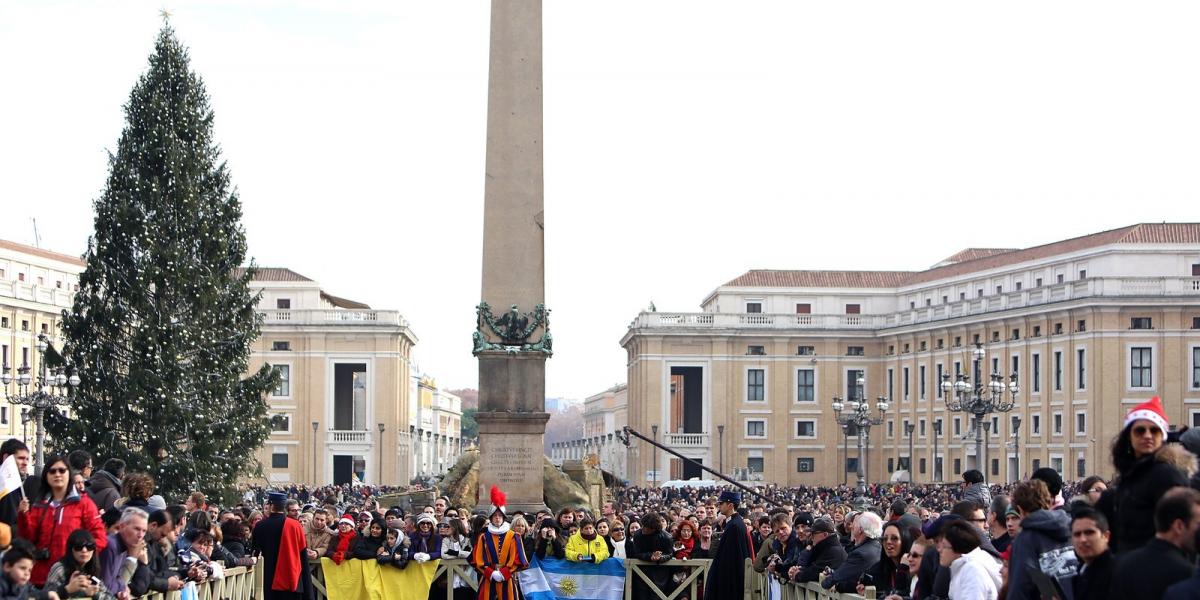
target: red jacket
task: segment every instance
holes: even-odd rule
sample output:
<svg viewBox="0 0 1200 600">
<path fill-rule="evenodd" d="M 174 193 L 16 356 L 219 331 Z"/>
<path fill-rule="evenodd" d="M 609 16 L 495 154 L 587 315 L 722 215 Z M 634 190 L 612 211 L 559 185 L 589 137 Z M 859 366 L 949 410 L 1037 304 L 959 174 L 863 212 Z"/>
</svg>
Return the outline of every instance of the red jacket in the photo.
<svg viewBox="0 0 1200 600">
<path fill-rule="evenodd" d="M 48 496 L 35 504 L 26 512 L 19 517 L 18 528 L 19 536 L 32 542 L 36 548 L 49 550 L 49 557 L 45 560 L 36 561 L 30 580 L 38 587 L 43 586 L 51 566 L 65 555 L 67 537 L 76 529 L 85 529 L 92 533 L 96 543 L 96 553 L 100 553 L 107 545 L 107 535 L 96 506 L 90 498 L 78 495 L 72 487 L 68 496 L 58 507 L 51 507 Z"/>
</svg>

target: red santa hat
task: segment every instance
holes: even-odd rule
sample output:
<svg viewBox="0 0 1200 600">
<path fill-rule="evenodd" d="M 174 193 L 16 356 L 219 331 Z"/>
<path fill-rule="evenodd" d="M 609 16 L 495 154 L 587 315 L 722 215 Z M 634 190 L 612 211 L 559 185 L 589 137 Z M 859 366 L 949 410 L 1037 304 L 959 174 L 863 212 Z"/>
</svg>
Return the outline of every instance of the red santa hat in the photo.
<svg viewBox="0 0 1200 600">
<path fill-rule="evenodd" d="M 1154 423 L 1165 433 L 1169 428 L 1167 419 L 1160 400 L 1159 396 L 1154 396 L 1150 400 L 1135 407 L 1127 414 L 1122 429 L 1127 428 L 1132 423 L 1137 420 L 1148 420 Z"/>
<path fill-rule="evenodd" d="M 498 511 L 504 516 L 506 517 L 506 496 L 495 484 L 491 488 L 490 493 L 492 506 L 489 515 L 493 515 Z"/>
<path fill-rule="evenodd" d="M 348 513 L 342 517 L 338 520 L 339 525 L 343 523 L 347 524 L 353 528 L 356 526 L 356 522 L 351 514 Z"/>
</svg>

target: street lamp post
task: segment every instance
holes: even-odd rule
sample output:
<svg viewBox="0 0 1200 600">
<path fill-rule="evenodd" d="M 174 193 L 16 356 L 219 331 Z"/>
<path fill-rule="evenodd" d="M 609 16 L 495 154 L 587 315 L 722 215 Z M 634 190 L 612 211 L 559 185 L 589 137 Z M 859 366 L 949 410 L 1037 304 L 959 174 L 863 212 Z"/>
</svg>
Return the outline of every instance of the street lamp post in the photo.
<svg viewBox="0 0 1200 600">
<path fill-rule="evenodd" d="M 909 423 L 904 426 L 908 438 L 909 446 L 908 458 L 906 468 L 908 472 L 909 482 L 913 483 L 913 473 L 914 469 L 912 460 L 913 456 L 913 433 L 915 429 L 915 424 Z"/>
<path fill-rule="evenodd" d="M 656 444 L 653 454 L 653 483 L 654 487 L 657 487 L 658 475 L 658 463 L 657 461 L 658 449 Z M 654 440 L 657 444 L 657 435 L 659 427 L 658 425 L 651 425 Z"/>
<path fill-rule="evenodd" d="M 938 448 L 938 442 L 942 432 L 942 421 L 936 419 L 933 424 L 934 436 L 933 476 L 935 482 L 941 482 L 941 469 L 940 458 Z"/>
<path fill-rule="evenodd" d="M 1021 476 L 1021 466 L 1019 440 L 1019 431 L 1021 423 L 1021 417 L 1015 414 L 1012 418 L 1012 425 L 1013 431 L 1012 435 L 1016 461 L 1016 473 L 1015 480 L 1020 482 Z"/>
<path fill-rule="evenodd" d="M 857 430 L 857 448 L 858 452 L 857 469 L 857 482 L 856 486 L 860 501 L 865 500 L 866 494 L 866 482 L 864 453 L 871 426 L 881 424 L 889 406 L 888 399 L 884 397 L 878 397 L 876 406 L 879 412 L 879 417 L 871 417 L 871 402 L 865 398 L 862 390 L 866 381 L 860 374 L 856 380 L 856 385 L 852 391 L 852 398 L 844 401 L 839 397 L 835 396 L 831 404 L 837 422 L 844 427 L 855 426 Z M 847 413 L 843 414 L 843 409 L 848 409 Z"/>
<path fill-rule="evenodd" d="M 719 437 L 719 466 L 718 470 L 724 474 L 723 463 L 723 434 L 725 427 L 724 425 L 719 425 L 717 426 Z"/>
<path fill-rule="evenodd" d="M 317 427 L 319 427 L 316 421 L 312 421 L 312 486 L 320 485 L 320 481 L 317 480 Z"/>
<path fill-rule="evenodd" d="M 986 385 L 982 377 L 982 364 L 987 355 L 982 344 L 977 342 L 973 351 L 973 380 L 968 380 L 961 372 L 953 382 L 949 374 L 943 375 L 941 385 L 947 408 L 950 412 L 963 412 L 971 415 L 975 425 L 975 452 L 977 465 L 983 464 L 984 432 L 984 417 L 993 412 L 1007 413 L 1013 409 L 1019 389 L 1015 372 L 1010 375 L 1010 383 L 1006 386 L 1000 373 L 992 373 Z M 984 473 L 986 483 L 987 469 L 985 465 L 980 471 Z"/>
<path fill-rule="evenodd" d="M 66 404 L 72 391 L 77 388 L 81 380 L 74 367 L 59 366 L 51 370 L 47 364 L 47 350 L 51 348 L 47 335 L 41 332 L 37 339 L 36 348 L 39 354 L 39 373 L 35 378 L 31 373 L 31 368 L 27 363 L 18 368 L 16 377 L 13 376 L 9 367 L 5 365 L 0 376 L 8 401 L 13 404 L 29 407 L 32 413 L 36 428 L 35 469 L 40 474 L 44 465 L 44 444 L 45 440 L 44 417 L 46 411 Z M 17 382 L 16 394 L 9 393 L 9 384 Z"/>
<path fill-rule="evenodd" d="M 379 448 L 378 451 L 379 456 L 378 475 L 378 485 L 383 486 L 383 436 L 385 429 L 385 424 L 381 422 L 378 425 L 379 436 L 378 443 Z"/>
</svg>

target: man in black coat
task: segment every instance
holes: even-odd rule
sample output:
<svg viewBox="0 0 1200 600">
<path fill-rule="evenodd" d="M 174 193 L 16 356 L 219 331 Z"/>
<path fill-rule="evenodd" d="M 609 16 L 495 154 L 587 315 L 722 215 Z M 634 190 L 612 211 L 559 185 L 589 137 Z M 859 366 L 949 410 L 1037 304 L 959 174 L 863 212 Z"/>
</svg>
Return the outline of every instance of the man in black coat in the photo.
<svg viewBox="0 0 1200 600">
<path fill-rule="evenodd" d="M 882 548 L 879 539 L 882 533 L 882 519 L 876 514 L 870 511 L 861 513 L 852 525 L 852 538 L 854 545 L 843 563 L 828 577 L 820 584 L 826 589 L 835 589 L 843 593 L 854 593 L 860 578 L 867 570 L 880 560 Z"/>
<path fill-rule="evenodd" d="M 727 518 L 721 540 L 709 573 L 705 588 L 704 597 L 712 599 L 735 598 L 744 595 L 745 569 L 745 559 L 754 557 L 750 534 L 741 515 L 736 511 L 742 499 L 739 493 L 731 491 L 723 491 L 718 498 L 718 511 Z"/>
<path fill-rule="evenodd" d="M 307 566 L 307 544 L 302 525 L 296 520 L 285 517 L 286 495 L 280 492 L 269 492 L 268 499 L 271 514 L 255 526 L 252 537 L 255 549 L 262 552 L 263 586 L 263 600 L 302 600 L 312 598 L 313 589 Z"/>
<path fill-rule="evenodd" d="M 1081 562 L 1080 571 L 1070 580 L 1074 591 L 1073 597 L 1082 600 L 1108 600 L 1115 566 L 1115 560 L 1108 545 L 1111 535 L 1107 519 L 1098 511 L 1090 507 L 1080 507 L 1074 511 L 1071 530 L 1074 549 Z"/>
<path fill-rule="evenodd" d="M 794 581 L 802 583 L 818 581 L 820 573 L 826 569 L 835 570 L 846 560 L 846 554 L 836 533 L 836 527 L 831 519 L 827 517 L 822 517 L 815 520 L 813 524 L 811 537 L 813 544 L 807 565 L 792 567 L 789 571 L 789 577 Z"/>
<path fill-rule="evenodd" d="M 1178 487 L 1170 490 L 1157 503 L 1154 514 L 1156 536 L 1142 547 L 1122 555 L 1118 560 L 1113 577 L 1114 584 L 1110 597 L 1126 600 L 1159 600 L 1172 584 L 1189 579 L 1196 568 L 1189 557 L 1195 550 L 1195 537 L 1200 525 L 1200 493 L 1190 488 Z"/>
<path fill-rule="evenodd" d="M 662 518 L 656 513 L 651 512 L 643 516 L 640 521 L 640 529 L 632 536 L 627 544 L 626 552 L 628 558 L 651 562 L 657 565 L 670 561 L 673 551 L 673 544 L 669 535 L 664 531 Z M 665 566 L 642 566 L 641 570 L 659 591 L 664 594 L 669 594 L 673 569 Z M 631 574 L 633 581 L 632 591 L 633 598 L 646 599 L 656 597 L 642 577 Z"/>
</svg>

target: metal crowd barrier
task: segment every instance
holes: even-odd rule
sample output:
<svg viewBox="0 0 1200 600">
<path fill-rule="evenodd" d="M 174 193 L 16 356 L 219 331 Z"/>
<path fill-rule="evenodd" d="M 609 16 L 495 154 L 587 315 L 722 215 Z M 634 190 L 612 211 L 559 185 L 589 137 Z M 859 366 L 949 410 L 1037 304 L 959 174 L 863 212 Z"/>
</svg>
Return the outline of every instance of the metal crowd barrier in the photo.
<svg viewBox="0 0 1200 600">
<path fill-rule="evenodd" d="M 263 599 L 262 588 L 262 571 L 246 567 L 233 567 L 225 570 L 225 577 L 196 584 L 197 592 L 197 600 L 259 600 Z M 181 591 L 171 591 L 169 592 L 155 592 L 142 596 L 137 600 L 181 600 Z"/>
<path fill-rule="evenodd" d="M 784 579 L 777 578 L 767 573 L 759 573 L 754 570 L 751 561 L 746 560 L 746 584 L 745 600 L 876 600 L 877 591 L 874 586 L 865 587 L 863 595 L 852 593 L 842 593 L 822 588 L 818 582 L 799 583 Z M 778 595 L 771 594 L 772 579 L 778 587 Z"/>
</svg>

